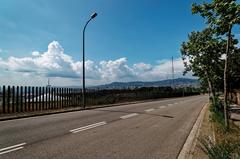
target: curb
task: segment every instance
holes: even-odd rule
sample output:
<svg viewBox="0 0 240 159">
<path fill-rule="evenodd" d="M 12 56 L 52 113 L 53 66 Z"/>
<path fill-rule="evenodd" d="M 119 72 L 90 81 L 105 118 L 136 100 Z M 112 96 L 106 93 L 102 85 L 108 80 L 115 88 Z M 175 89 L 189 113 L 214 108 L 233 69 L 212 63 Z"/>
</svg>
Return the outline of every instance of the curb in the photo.
<svg viewBox="0 0 240 159">
<path fill-rule="evenodd" d="M 196 121 L 193 126 L 192 129 L 189 134 L 177 158 L 178 159 L 190 159 L 191 153 L 193 149 L 194 151 L 194 149 L 196 145 L 197 138 L 199 134 L 199 129 L 202 123 L 203 119 L 208 107 L 208 103 L 206 104 L 204 104 L 204 105 L 196 120 Z"/>
</svg>

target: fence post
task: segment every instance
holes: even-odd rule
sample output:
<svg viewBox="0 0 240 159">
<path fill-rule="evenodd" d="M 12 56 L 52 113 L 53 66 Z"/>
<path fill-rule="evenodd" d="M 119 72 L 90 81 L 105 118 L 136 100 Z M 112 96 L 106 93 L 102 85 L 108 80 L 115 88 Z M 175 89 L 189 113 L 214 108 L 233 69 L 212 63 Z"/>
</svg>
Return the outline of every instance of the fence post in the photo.
<svg viewBox="0 0 240 159">
<path fill-rule="evenodd" d="M 6 99 L 5 101 L 6 95 L 6 89 L 4 84 L 3 89 L 3 113 L 6 113 Z"/>
<path fill-rule="evenodd" d="M 76 95 L 75 97 L 76 89 L 74 88 L 72 88 L 72 95 L 71 99 L 72 97 L 71 102 L 73 104 L 71 104 L 74 108 L 76 105 L 76 101 L 75 103 L 76 99 Z"/>
<path fill-rule="evenodd" d="M 65 107 L 69 106 L 67 105 L 68 99 L 67 92 L 67 88 L 64 88 L 64 92 L 65 98 L 66 99 L 65 102 Z"/>
<path fill-rule="evenodd" d="M 46 94 L 45 92 L 46 96 L 46 110 L 48 110 L 48 98 L 49 94 L 48 87 L 45 87 Z"/>
<path fill-rule="evenodd" d="M 70 88 L 67 88 L 67 100 L 68 98 L 67 103 L 67 107 L 70 107 Z"/>
<path fill-rule="evenodd" d="M 54 88 L 54 102 L 53 100 L 54 104 L 54 109 L 56 109 L 56 88 Z"/>
<path fill-rule="evenodd" d="M 64 108 L 64 95 L 63 97 L 64 92 L 64 88 L 62 88 L 62 98 L 61 96 L 62 100 L 62 108 Z"/>
<path fill-rule="evenodd" d="M 28 90 L 28 103 L 27 101 L 28 105 L 28 111 L 30 111 L 30 107 L 31 103 L 30 100 L 30 95 L 31 89 L 29 85 Z"/>
<path fill-rule="evenodd" d="M 74 99 L 75 97 L 74 103 L 74 107 L 78 106 L 77 105 L 77 88 L 75 88 L 74 91 Z"/>
<path fill-rule="evenodd" d="M 9 114 L 10 112 L 10 86 L 8 86 L 7 97 L 7 106 L 8 108 L 7 109 Z"/>
<path fill-rule="evenodd" d="M 31 101 L 32 107 L 32 111 L 36 110 L 35 109 L 34 106 L 35 108 L 35 104 L 34 97 L 35 99 L 34 95 L 35 95 L 34 87 L 32 87 L 32 99 L 31 97 L 32 103 Z"/>
<path fill-rule="evenodd" d="M 62 97 L 63 95 L 63 108 L 67 107 L 66 106 L 66 98 L 65 93 L 65 89 L 64 87 L 62 91 L 63 91 Z"/>
<path fill-rule="evenodd" d="M 19 86 L 17 86 L 17 88 L 16 92 L 17 90 L 16 95 L 16 112 L 19 112 Z"/>
<path fill-rule="evenodd" d="M 36 102 L 36 110 L 40 110 L 38 109 L 39 107 L 39 98 L 38 87 L 36 87 L 36 98 L 35 96 Z"/>
<path fill-rule="evenodd" d="M 45 110 L 46 104 L 45 99 L 46 101 L 46 94 L 45 89 L 46 88 L 42 87 L 42 91 L 43 93 L 42 92 L 43 96 L 42 102 L 43 100 L 42 106 L 42 110 Z"/>
<path fill-rule="evenodd" d="M 51 98 L 50 100 L 51 90 L 49 86 L 48 89 L 48 109 L 51 109 Z"/>
<path fill-rule="evenodd" d="M 39 87 L 39 110 L 42 110 L 42 93 L 41 88 L 43 87 Z"/>
<path fill-rule="evenodd" d="M 51 88 L 51 109 L 54 109 L 53 103 L 54 105 L 53 100 L 53 88 Z"/>
<path fill-rule="evenodd" d="M 58 101 L 59 103 L 59 98 L 58 100 L 59 96 L 59 92 L 57 87 L 56 90 L 56 108 L 59 108 L 58 104 L 59 105 L 59 104 Z"/>
<path fill-rule="evenodd" d="M 80 88 L 78 91 L 78 104 L 80 108 L 82 105 L 81 106 L 82 102 L 81 103 L 82 95 L 81 97 L 82 93 L 80 92 L 82 92 Z"/>
<path fill-rule="evenodd" d="M 27 110 L 27 87 L 25 85 L 24 90 L 24 107 L 26 108 L 24 108 L 26 112 Z"/>
<path fill-rule="evenodd" d="M 68 109 L 69 105 L 69 88 L 65 88 L 65 92 L 66 102 L 66 106 Z"/>
<path fill-rule="evenodd" d="M 20 104 L 21 102 L 20 107 L 20 111 L 23 112 L 23 86 L 21 86 L 20 89 Z"/>
<path fill-rule="evenodd" d="M 12 86 L 12 113 L 16 112 L 15 111 L 15 86 Z"/>
</svg>

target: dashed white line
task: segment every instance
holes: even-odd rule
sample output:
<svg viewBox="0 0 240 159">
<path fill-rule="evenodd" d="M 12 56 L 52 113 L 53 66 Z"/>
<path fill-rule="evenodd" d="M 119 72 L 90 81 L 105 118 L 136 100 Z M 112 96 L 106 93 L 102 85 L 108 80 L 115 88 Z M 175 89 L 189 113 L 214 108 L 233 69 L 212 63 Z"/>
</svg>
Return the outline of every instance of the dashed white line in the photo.
<svg viewBox="0 0 240 159">
<path fill-rule="evenodd" d="M 152 108 L 151 109 L 143 110 L 146 112 L 150 112 L 156 110 Z"/>
<path fill-rule="evenodd" d="M 166 108 L 166 106 L 159 106 L 160 110 L 162 108 Z"/>
<path fill-rule="evenodd" d="M 100 122 L 93 124 L 78 128 L 70 130 L 70 132 L 75 133 L 81 132 L 82 131 L 91 129 L 97 127 L 107 124 L 106 121 L 101 121 L 103 122 Z"/>
<path fill-rule="evenodd" d="M 130 114 L 123 116 L 119 117 L 122 119 L 125 119 L 138 115 L 138 113 L 134 113 Z"/>
<path fill-rule="evenodd" d="M 15 145 L 0 149 L 0 155 L 14 151 L 24 148 L 23 145 L 27 144 L 26 143 L 23 143 Z"/>
</svg>

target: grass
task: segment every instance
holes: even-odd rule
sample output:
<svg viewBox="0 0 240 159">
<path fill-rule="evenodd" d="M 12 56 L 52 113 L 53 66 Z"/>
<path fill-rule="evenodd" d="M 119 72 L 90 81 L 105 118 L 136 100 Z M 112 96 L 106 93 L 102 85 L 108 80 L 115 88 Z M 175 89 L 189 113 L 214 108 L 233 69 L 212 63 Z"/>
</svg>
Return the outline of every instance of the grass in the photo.
<svg viewBox="0 0 240 159">
<path fill-rule="evenodd" d="M 210 109 L 210 122 L 211 122 L 213 126 L 213 130 L 215 135 L 215 139 L 206 136 L 200 139 L 200 145 L 202 150 L 208 155 L 209 159 L 240 159 L 240 128 L 235 125 L 235 124 L 230 122 L 230 128 L 228 129 L 227 130 L 224 124 L 223 104 L 221 100 L 217 99 L 215 104 L 211 104 Z"/>
</svg>

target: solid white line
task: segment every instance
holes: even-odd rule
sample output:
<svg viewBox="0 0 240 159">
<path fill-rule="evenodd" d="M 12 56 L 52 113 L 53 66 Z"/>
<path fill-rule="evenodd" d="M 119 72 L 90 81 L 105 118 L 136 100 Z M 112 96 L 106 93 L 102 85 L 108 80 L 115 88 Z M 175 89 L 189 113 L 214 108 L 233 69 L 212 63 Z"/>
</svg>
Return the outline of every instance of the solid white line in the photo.
<svg viewBox="0 0 240 159">
<path fill-rule="evenodd" d="M 154 111 L 154 109 L 152 108 L 150 109 L 144 110 L 147 112 Z"/>
<path fill-rule="evenodd" d="M 130 114 L 123 116 L 119 117 L 122 119 L 125 119 L 138 115 L 138 113 L 134 113 Z"/>
<path fill-rule="evenodd" d="M 105 121 L 104 121 L 97 123 L 82 127 L 71 130 L 70 131 L 70 132 L 75 133 L 86 130 L 94 128 L 100 126 L 107 124 Z"/>
<path fill-rule="evenodd" d="M 0 152 L 0 155 L 14 151 L 16 151 L 23 148 L 24 147 L 18 147 L 14 149 L 12 149 L 5 151 Z"/>
<path fill-rule="evenodd" d="M 27 143 L 23 143 L 19 144 L 11 146 L 4 148 L 0 149 L 0 152 L 3 151 L 17 147 L 25 145 Z"/>
<path fill-rule="evenodd" d="M 82 127 L 70 130 L 71 131 L 75 131 L 81 129 L 90 127 L 104 123 L 106 121 L 101 121 L 103 122 L 100 122 L 89 125 Z"/>
<path fill-rule="evenodd" d="M 166 108 L 166 106 L 159 106 L 159 108 Z"/>
<path fill-rule="evenodd" d="M 72 133 L 76 133 L 87 130 L 101 126 L 107 124 L 105 123 L 97 125 L 90 127 L 81 129 L 74 131 L 72 131 Z"/>
</svg>

